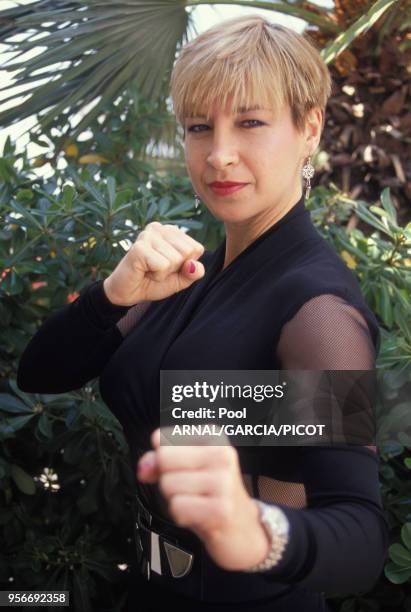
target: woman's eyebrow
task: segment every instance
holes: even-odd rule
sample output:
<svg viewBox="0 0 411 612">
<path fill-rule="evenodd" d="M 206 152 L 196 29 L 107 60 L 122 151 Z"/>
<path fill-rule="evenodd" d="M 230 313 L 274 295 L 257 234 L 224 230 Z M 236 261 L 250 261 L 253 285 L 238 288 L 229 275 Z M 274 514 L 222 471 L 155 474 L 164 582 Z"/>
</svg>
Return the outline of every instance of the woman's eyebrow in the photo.
<svg viewBox="0 0 411 612">
<path fill-rule="evenodd" d="M 239 107 L 238 112 L 235 114 L 244 114 L 251 111 L 258 110 L 265 110 L 269 111 L 270 109 L 266 108 L 268 109 L 262 107 L 258 105 L 253 105 L 255 106 L 245 107 Z M 196 114 L 198 115 L 193 115 L 185 117 L 188 119 L 193 118 L 199 118 L 206 119 L 206 116 L 202 114 Z"/>
<path fill-rule="evenodd" d="M 238 111 L 238 112 L 242 114 L 250 111 L 259 110 L 268 110 L 270 109 L 266 109 L 258 105 L 253 105 L 255 106 L 247 107 L 240 107 Z"/>
</svg>

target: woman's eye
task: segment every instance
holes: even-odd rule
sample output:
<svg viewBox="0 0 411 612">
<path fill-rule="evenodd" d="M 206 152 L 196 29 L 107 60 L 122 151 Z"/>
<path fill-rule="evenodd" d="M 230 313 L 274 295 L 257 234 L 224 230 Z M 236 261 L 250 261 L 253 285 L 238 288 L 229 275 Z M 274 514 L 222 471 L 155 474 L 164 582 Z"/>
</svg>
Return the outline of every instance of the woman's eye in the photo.
<svg viewBox="0 0 411 612">
<path fill-rule="evenodd" d="M 257 123 L 259 125 L 250 126 L 253 127 L 259 127 L 260 125 L 264 125 L 264 123 L 258 120 L 254 119 L 249 119 L 251 120 L 245 120 L 244 123 L 248 123 L 253 122 Z"/>
<path fill-rule="evenodd" d="M 207 128 L 210 127 L 204 124 L 195 124 L 191 126 L 188 129 L 189 132 L 198 133 L 202 131 L 204 130 L 197 130 L 194 128 L 199 128 L 203 127 Z M 254 125 L 248 126 L 252 128 L 254 127 L 258 127 L 262 125 L 264 125 L 264 123 L 258 120 L 254 119 L 248 119 L 250 120 L 245 120 L 241 123 L 243 124 L 247 123 L 249 124 L 253 122 L 257 124 L 258 125 Z"/>
</svg>

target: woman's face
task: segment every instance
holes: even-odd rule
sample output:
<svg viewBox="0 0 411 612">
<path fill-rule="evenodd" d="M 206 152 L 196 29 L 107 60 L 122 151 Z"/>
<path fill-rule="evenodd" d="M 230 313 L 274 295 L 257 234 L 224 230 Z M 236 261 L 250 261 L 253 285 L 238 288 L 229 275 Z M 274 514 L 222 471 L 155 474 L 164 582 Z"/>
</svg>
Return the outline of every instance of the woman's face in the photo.
<svg viewBox="0 0 411 612">
<path fill-rule="evenodd" d="M 214 215 L 221 220 L 233 223 L 244 222 L 256 216 L 269 217 L 273 209 L 280 210 L 297 202 L 301 195 L 301 169 L 307 157 L 314 152 L 319 140 L 322 115 L 320 109 L 313 109 L 304 132 L 298 132 L 292 121 L 290 108 L 286 106 L 276 118 L 270 109 L 260 109 L 250 110 L 233 115 L 224 112 L 216 105 L 209 122 L 200 116 L 185 119 L 185 139 L 184 143 L 186 167 L 196 193 Z M 240 190 L 224 196 L 214 193 L 209 184 L 215 181 L 243 182 L 248 184 Z"/>
</svg>

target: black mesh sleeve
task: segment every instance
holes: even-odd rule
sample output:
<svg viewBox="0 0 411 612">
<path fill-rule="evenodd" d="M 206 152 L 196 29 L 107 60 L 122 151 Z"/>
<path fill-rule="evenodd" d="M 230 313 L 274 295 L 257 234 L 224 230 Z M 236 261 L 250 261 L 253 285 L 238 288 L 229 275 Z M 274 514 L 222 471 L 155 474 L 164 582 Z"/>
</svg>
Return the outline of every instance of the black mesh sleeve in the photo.
<svg viewBox="0 0 411 612">
<path fill-rule="evenodd" d="M 148 309 L 152 301 L 143 301 L 131 307 L 125 316 L 120 319 L 116 324 L 120 331 L 123 337 L 129 334 L 130 332 L 136 325 Z"/>
<path fill-rule="evenodd" d="M 80 388 L 88 381 L 98 376 L 111 356 L 121 344 L 123 337 L 117 323 L 126 315 L 130 307 L 114 305 L 108 300 L 103 287 L 103 280 L 98 280 L 85 287 L 75 301 L 53 313 L 46 319 L 25 348 L 19 362 L 17 374 L 17 385 L 22 391 L 38 393 L 61 393 Z"/>
<path fill-rule="evenodd" d="M 307 507 L 300 509 L 277 503 L 286 515 L 290 524 L 290 538 L 283 557 L 277 565 L 264 573 L 266 579 L 289 583 L 297 582 L 307 588 L 333 594 L 344 594 L 370 590 L 378 579 L 383 570 L 388 548 L 388 523 L 382 507 L 379 482 L 378 457 L 374 446 L 336 444 L 331 446 L 300 446 L 298 450 L 307 499 Z M 315 297 L 306 302 L 283 328 L 277 350 L 282 369 L 363 370 L 374 368 L 376 354 L 367 323 L 361 312 L 340 297 L 327 294 Z"/>
<path fill-rule="evenodd" d="M 332 294 L 322 294 L 308 300 L 282 328 L 279 342 L 277 346 L 277 353 L 282 369 L 339 370 L 366 370 L 375 368 L 376 351 L 368 325 L 362 313 L 354 306 L 339 296 Z"/>
<path fill-rule="evenodd" d="M 381 503 L 378 476 L 378 460 L 375 452 L 367 448 L 342 446 L 327 447 L 303 447 L 299 449 L 307 498 L 307 508 L 298 509 L 282 504 L 276 504 L 286 515 L 290 524 L 289 541 L 284 555 L 277 566 L 265 572 L 266 579 L 287 583 L 295 583 L 312 590 L 341 595 L 371 590 L 383 571 L 388 545 L 388 524 Z"/>
</svg>

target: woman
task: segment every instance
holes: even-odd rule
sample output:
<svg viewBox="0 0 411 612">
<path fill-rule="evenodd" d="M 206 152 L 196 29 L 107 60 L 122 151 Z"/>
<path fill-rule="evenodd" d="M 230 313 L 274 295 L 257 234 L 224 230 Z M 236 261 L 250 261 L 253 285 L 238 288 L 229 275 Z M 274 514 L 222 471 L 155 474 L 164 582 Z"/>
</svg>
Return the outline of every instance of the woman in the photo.
<svg viewBox="0 0 411 612">
<path fill-rule="evenodd" d="M 214 253 L 204 252 L 204 247 L 175 226 L 150 223 L 109 277 L 86 286 L 76 301 L 50 316 L 25 349 L 19 367 L 17 383 L 22 390 L 54 393 L 75 389 L 99 375 L 102 397 L 123 425 L 134 465 L 138 461 L 136 507 L 136 544 L 138 564 L 128 610 L 160 610 L 167 604 L 181 610 L 326 611 L 325 594 L 371 590 L 383 568 L 387 544 L 387 526 L 380 500 L 376 448 L 370 445 L 239 447 L 159 446 L 159 370 L 373 370 L 379 343 L 378 323 L 366 305 L 354 275 L 315 229 L 303 202 L 313 173 L 310 158 L 318 145 L 324 123 L 324 111 L 331 87 L 329 73 L 318 52 L 299 34 L 255 16 L 230 20 L 203 33 L 183 48 L 172 72 L 171 93 L 177 118 L 183 127 L 186 166 L 198 199 L 225 225 L 226 238 Z M 50 339 L 66 349 L 57 354 L 50 346 Z"/>
</svg>

